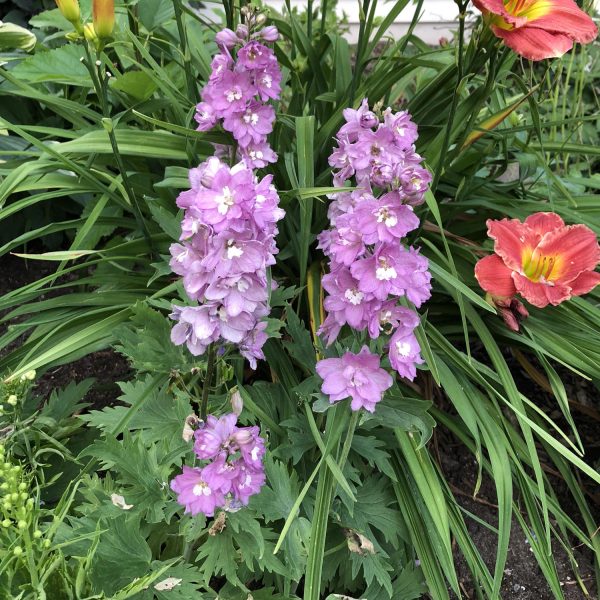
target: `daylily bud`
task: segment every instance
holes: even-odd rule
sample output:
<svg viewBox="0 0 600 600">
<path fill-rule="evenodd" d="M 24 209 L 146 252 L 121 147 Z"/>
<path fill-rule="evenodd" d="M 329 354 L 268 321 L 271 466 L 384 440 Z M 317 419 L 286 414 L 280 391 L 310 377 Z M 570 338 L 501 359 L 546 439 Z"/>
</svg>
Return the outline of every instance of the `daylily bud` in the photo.
<svg viewBox="0 0 600 600">
<path fill-rule="evenodd" d="M 23 553 L 23 549 L 20 546 L 16 546 L 13 550 L 13 554 L 18 557 L 19 555 L 20 557 Z"/>
<path fill-rule="evenodd" d="M 9 405 L 14 406 L 17 404 L 18 400 L 16 395 L 13 394 L 8 397 L 7 402 Z"/>
<path fill-rule="evenodd" d="M 114 4 L 114 0 L 93 0 L 93 20 L 95 32 L 99 39 L 103 39 L 111 37 L 113 30 L 115 21 Z"/>
<path fill-rule="evenodd" d="M 78 0 L 56 0 L 56 4 L 62 14 L 67 20 L 73 24 L 78 23 L 80 19 L 80 9 L 79 5 Z"/>
<path fill-rule="evenodd" d="M 84 36 L 87 41 L 94 44 L 98 41 L 98 37 L 95 31 L 93 23 L 85 23 L 83 30 Z"/>
<path fill-rule="evenodd" d="M 38 539 L 42 537 L 42 533 L 41 530 L 37 529 L 33 532 L 33 535 L 34 539 Z"/>
<path fill-rule="evenodd" d="M 497 309 L 500 315 L 509 329 L 515 332 L 520 332 L 520 322 L 530 315 L 524 305 L 517 298 L 501 298 L 490 296 L 491 302 Z"/>
</svg>

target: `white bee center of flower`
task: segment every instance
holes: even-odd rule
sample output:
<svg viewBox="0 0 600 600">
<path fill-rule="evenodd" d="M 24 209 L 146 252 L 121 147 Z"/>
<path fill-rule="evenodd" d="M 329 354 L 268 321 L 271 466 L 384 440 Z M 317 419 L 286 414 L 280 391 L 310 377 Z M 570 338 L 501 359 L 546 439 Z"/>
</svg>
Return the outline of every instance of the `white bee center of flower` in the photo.
<svg viewBox="0 0 600 600">
<path fill-rule="evenodd" d="M 377 211 L 376 215 L 378 223 L 384 223 L 386 227 L 393 227 L 397 224 L 398 220 L 396 215 L 388 210 L 388 207 L 382 207 Z"/>
<path fill-rule="evenodd" d="M 404 136 L 405 132 L 405 128 L 401 126 L 397 126 L 399 127 L 396 127 L 396 131 L 400 136 Z"/>
<path fill-rule="evenodd" d="M 344 294 L 344 296 L 353 306 L 359 305 L 364 297 L 364 294 L 356 289 L 347 289 Z"/>
<path fill-rule="evenodd" d="M 261 82 L 266 88 L 270 89 L 272 86 L 272 78 L 269 74 L 265 74 L 261 79 Z"/>
<path fill-rule="evenodd" d="M 215 197 L 219 214 L 224 215 L 228 212 L 229 209 L 235 202 L 234 194 L 233 193 L 228 186 L 224 186 L 221 195 Z"/>
<path fill-rule="evenodd" d="M 250 158 L 254 160 L 258 159 L 259 160 L 263 159 L 263 155 L 262 151 L 258 150 L 250 150 L 249 153 Z"/>
<path fill-rule="evenodd" d="M 394 267 L 390 266 L 387 262 L 385 258 L 379 258 L 379 266 L 376 270 L 376 278 L 379 280 L 389 281 L 390 279 L 394 279 L 397 277 L 397 273 Z"/>
<path fill-rule="evenodd" d="M 185 261 L 188 256 L 189 252 L 187 249 L 177 255 L 176 260 L 177 262 L 181 263 Z"/>
<path fill-rule="evenodd" d="M 253 461 L 257 461 L 258 460 L 258 456 L 260 451 L 259 447 L 255 446 L 250 453 Z"/>
<path fill-rule="evenodd" d="M 243 115 L 243 120 L 246 124 L 250 124 L 254 126 L 258 123 L 259 119 L 258 113 L 254 113 L 249 110 Z"/>
<path fill-rule="evenodd" d="M 235 240 L 229 240 L 227 244 L 227 257 L 230 261 L 234 258 L 238 258 L 242 256 L 244 252 L 243 249 L 235 245 Z"/>
<path fill-rule="evenodd" d="M 408 357 L 410 354 L 411 347 L 409 343 L 404 341 L 401 341 L 396 343 L 396 349 L 398 354 L 403 357 Z"/>
<path fill-rule="evenodd" d="M 237 288 L 239 292 L 246 292 L 250 286 L 250 284 L 245 280 L 244 279 L 240 279 L 237 283 Z"/>
<path fill-rule="evenodd" d="M 233 102 L 241 99 L 243 95 L 241 90 L 240 88 L 236 86 L 236 87 L 226 90 L 225 95 L 228 102 L 231 103 Z"/>
<path fill-rule="evenodd" d="M 422 182 L 422 181 L 418 176 L 417 178 L 416 176 L 411 178 L 411 183 L 414 190 L 415 188 L 415 190 L 419 188 Z"/>
<path fill-rule="evenodd" d="M 213 493 L 212 492 L 211 488 L 204 482 L 200 482 L 193 487 L 192 492 L 195 496 L 209 496 Z"/>
</svg>

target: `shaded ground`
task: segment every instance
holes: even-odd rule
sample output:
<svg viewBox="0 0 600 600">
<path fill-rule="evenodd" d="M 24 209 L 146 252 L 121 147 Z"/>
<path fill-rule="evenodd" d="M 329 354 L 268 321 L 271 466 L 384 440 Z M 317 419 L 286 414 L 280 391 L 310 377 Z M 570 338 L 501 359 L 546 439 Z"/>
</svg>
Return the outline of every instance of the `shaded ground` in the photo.
<svg viewBox="0 0 600 600">
<path fill-rule="evenodd" d="M 85 401 L 99 409 L 115 402 L 120 392 L 116 382 L 128 379 L 130 370 L 127 360 L 119 354 L 109 349 L 106 349 L 89 355 L 71 363 L 49 369 L 36 381 L 36 393 L 45 399 L 53 389 L 63 387 L 72 381 L 79 382 L 87 378 L 95 378 L 96 382 L 85 397 Z M 0 258 L 0 296 L 54 272 L 56 264 L 44 261 L 27 261 L 11 255 L 6 255 Z M 19 346 L 19 338 L 5 348 L 0 348 L 0 357 Z M 7 324 L 3 322 L 0 326 L 0 333 L 4 333 Z"/>
<path fill-rule="evenodd" d="M 497 526 L 497 514 L 495 490 L 493 483 L 488 477 L 484 477 L 479 493 L 474 500 L 473 496 L 477 475 L 477 462 L 462 444 L 448 442 L 441 456 L 442 469 L 457 500 L 463 508 L 492 526 Z M 508 555 L 500 597 L 504 600 L 549 600 L 554 597 L 538 565 L 529 543 L 519 523 L 513 518 Z M 496 555 L 496 537 L 489 529 L 475 520 L 466 516 L 465 520 L 471 537 L 492 574 Z M 555 544 L 553 548 L 553 556 L 565 598 L 569 600 L 578 600 L 586 597 L 575 581 L 573 570 L 564 549 Z M 587 598 L 597 598 L 595 585 L 592 553 L 586 548 L 574 548 L 582 578 L 590 594 Z M 460 583 L 465 597 L 471 599 L 477 597 L 466 562 L 457 551 L 456 560 Z"/>
</svg>

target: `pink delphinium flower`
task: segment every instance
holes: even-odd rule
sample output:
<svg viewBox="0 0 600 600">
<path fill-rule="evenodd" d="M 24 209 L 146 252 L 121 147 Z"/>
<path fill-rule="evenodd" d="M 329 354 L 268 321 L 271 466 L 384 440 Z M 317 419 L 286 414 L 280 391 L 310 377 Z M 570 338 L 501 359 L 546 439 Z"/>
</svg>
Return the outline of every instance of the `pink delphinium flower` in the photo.
<svg viewBox="0 0 600 600">
<path fill-rule="evenodd" d="M 341 358 L 323 359 L 317 363 L 316 368 L 317 372 L 323 380 L 321 391 L 328 396 L 331 404 L 350 397 L 352 410 L 358 410 L 362 408 L 370 412 L 374 412 L 376 404 L 382 399 L 384 392 L 392 386 L 393 380 L 390 374 L 380 367 L 380 360 L 378 356 L 371 353 L 367 346 L 363 346 L 358 355 L 347 351 Z"/>
<path fill-rule="evenodd" d="M 411 330 L 408 331 L 400 326 L 392 336 L 389 343 L 389 355 L 390 363 L 395 370 L 403 377 L 412 381 L 416 375 L 416 364 L 424 363 L 420 353 L 420 347 L 416 338 Z"/>
<path fill-rule="evenodd" d="M 200 513 L 210 517 L 213 516 L 216 508 L 223 505 L 225 501 L 224 493 L 219 489 L 212 488 L 207 479 L 209 479 L 203 469 L 193 468 L 183 465 L 183 473 L 175 477 L 171 482 L 171 489 L 177 493 L 177 499 L 179 503 L 185 507 L 185 512 L 194 516 Z"/>
</svg>

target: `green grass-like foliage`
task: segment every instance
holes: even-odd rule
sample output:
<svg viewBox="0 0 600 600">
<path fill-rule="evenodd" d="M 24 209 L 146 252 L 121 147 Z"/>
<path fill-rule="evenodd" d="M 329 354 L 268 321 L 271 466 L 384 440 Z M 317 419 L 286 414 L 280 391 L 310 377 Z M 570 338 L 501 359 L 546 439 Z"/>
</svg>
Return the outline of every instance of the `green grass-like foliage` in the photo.
<svg viewBox="0 0 600 600">
<path fill-rule="evenodd" d="M 600 540 L 587 492 L 600 481 L 577 430 L 565 378 L 586 379 L 595 390 L 600 379 L 600 313 L 597 293 L 531 313 L 520 334 L 510 332 L 486 302 L 472 274 L 475 261 L 492 247 L 485 236 L 487 218 L 518 217 L 546 209 L 600 232 L 598 106 L 593 84 L 600 72 L 598 47 L 577 48 L 560 60 L 532 67 L 501 46 L 480 23 L 445 46 L 430 48 L 412 34 L 424 2 L 415 2 L 413 23 L 407 35 L 393 40 L 387 29 L 409 0 L 386 4 L 387 17 L 375 19 L 376 0 L 364 0 L 358 44 L 351 47 L 341 33 L 331 7 L 268 14 L 283 36 L 276 46 L 285 85 L 271 142 L 280 159 L 271 169 L 287 215 L 280 225 L 278 265 L 271 272 L 281 285 L 273 295 L 266 364 L 251 376 L 235 356 L 219 359 L 209 398 L 212 412 L 224 411 L 235 385 L 243 398 L 242 424 L 260 424 L 268 443 L 267 485 L 246 509 L 210 521 L 184 516 L 167 484 L 183 463 L 191 464 L 190 447 L 180 438 L 183 421 L 198 405 L 207 365 L 169 342 L 171 300 L 184 300 L 183 289 L 170 273 L 167 248 L 180 235 L 175 196 L 188 186 L 186 171 L 213 153 L 211 143 L 229 143 L 228 133 L 194 131 L 192 115 L 215 50 L 213 27 L 181 0 L 141 0 L 117 7 L 116 37 L 101 52 L 64 40 L 70 26 L 57 10 L 44 11 L 29 21 L 39 40 L 33 52 L 0 52 L 0 256 L 15 251 L 29 260 L 52 261 L 50 273 L 0 297 L 5 332 L 0 337 L 5 397 L 32 368 L 41 373 L 110 346 L 130 359 L 133 379 L 122 384 L 119 405 L 91 409 L 80 403 L 92 382 L 70 385 L 42 404 L 20 387 L 23 402 L 0 415 L 6 472 L 21 464 L 24 488 L 35 501 L 21 531 L 13 522 L 0 532 L 0 590 L 16 598 L 203 598 L 273 600 L 355 597 L 376 600 L 462 597 L 455 561 L 460 553 L 480 598 L 499 599 L 513 521 L 522 527 L 554 599 L 565 597 L 551 549 L 562 547 L 584 597 L 595 582 L 583 581 L 572 548 L 580 546 L 593 555 L 597 581 L 600 573 Z M 320 319 L 321 257 L 315 248 L 315 235 L 324 229 L 332 175 L 327 161 L 344 109 L 364 99 L 408 108 L 420 128 L 418 148 L 435 178 L 425 204 L 417 209 L 424 226 L 410 239 L 430 258 L 434 289 L 418 332 L 425 362 L 414 385 L 397 382 L 373 415 L 351 415 L 345 403 L 330 408 L 319 393 L 313 333 Z M 493 482 L 497 519 L 485 525 L 495 533 L 497 548 L 494 565 L 485 563 L 466 526 L 473 516 L 462 508 L 438 458 L 448 440 L 461 444 L 478 464 L 476 495 L 483 477 Z M 504 110 L 505 118 L 490 132 L 479 126 Z M 222 3 L 229 22 L 238 18 L 231 2 Z M 530 381 L 516 376 L 516 364 L 527 366 Z M 156 589 L 167 577 L 176 580 L 172 590 Z M 111 494 L 122 495 L 129 509 L 111 502 Z"/>
</svg>

